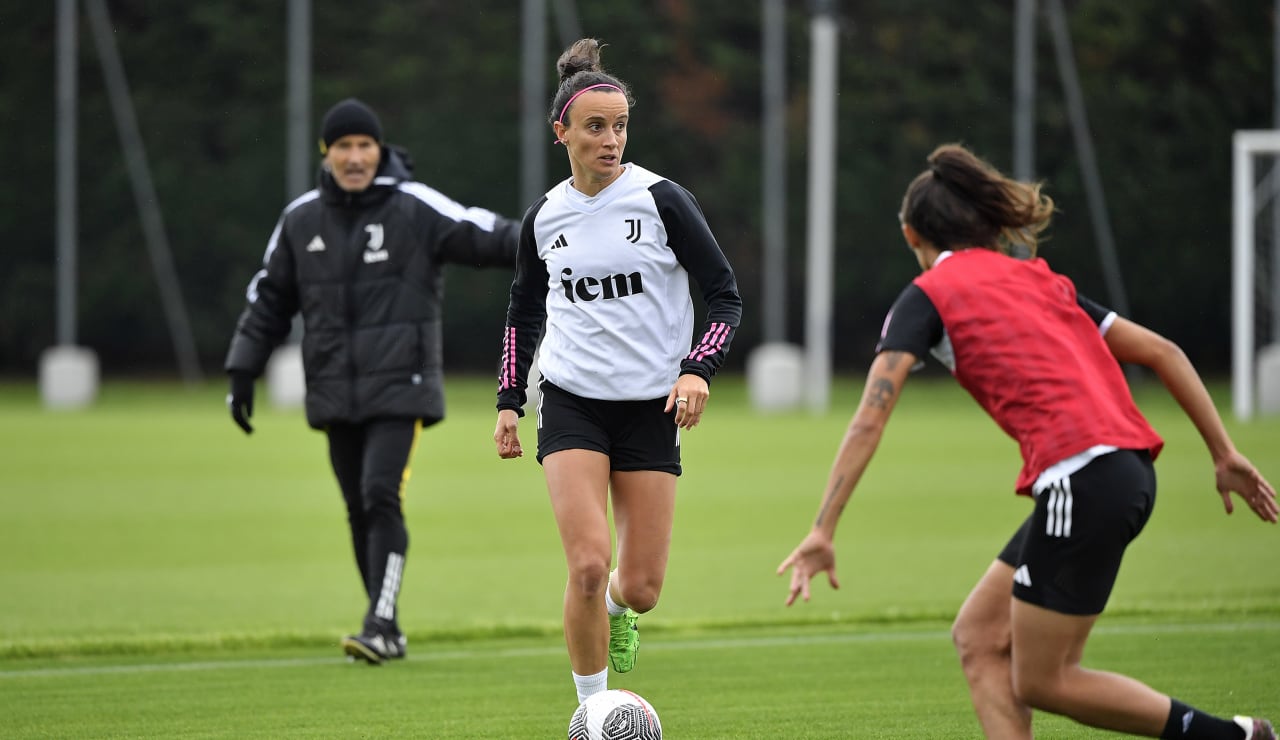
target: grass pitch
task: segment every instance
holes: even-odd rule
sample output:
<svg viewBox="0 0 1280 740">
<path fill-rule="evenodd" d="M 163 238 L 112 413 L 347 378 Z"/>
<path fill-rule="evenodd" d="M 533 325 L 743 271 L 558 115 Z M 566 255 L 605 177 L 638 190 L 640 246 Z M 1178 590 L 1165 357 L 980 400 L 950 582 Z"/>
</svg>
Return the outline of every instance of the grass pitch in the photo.
<svg viewBox="0 0 1280 740">
<path fill-rule="evenodd" d="M 269 409 L 262 392 L 253 437 L 244 437 L 226 416 L 221 385 L 187 389 L 167 384 L 108 383 L 93 409 L 45 413 L 31 384 L 0 385 L 0 711 L 11 736 L 253 736 L 558 737 L 574 704 L 559 628 L 564 565 L 538 465 L 530 458 L 501 462 L 492 451 L 492 383 L 454 378 L 449 383 L 450 418 L 423 433 L 405 500 L 411 541 L 401 608 L 412 657 L 378 670 L 342 663 L 336 640 L 358 626 L 364 607 L 322 435 L 307 429 L 299 411 Z M 813 602 L 784 609 L 785 582 L 773 570 L 810 526 L 830 462 L 860 391 L 861 379 L 840 380 L 829 414 L 756 415 L 739 379 L 718 379 L 704 424 L 682 435 L 684 458 L 669 576 L 660 606 L 641 621 L 645 642 L 637 671 L 610 684 L 637 689 L 657 706 L 669 737 L 979 737 L 945 628 L 965 594 L 1030 508 L 1010 491 L 1018 468 L 1016 448 L 950 380 L 912 380 L 838 532 L 840 591 L 817 582 Z M 1086 662 L 1129 673 L 1208 711 L 1280 713 L 1271 680 L 1280 646 L 1280 532 L 1243 511 L 1224 516 L 1202 442 L 1157 382 L 1138 388 L 1139 403 L 1168 444 L 1157 465 L 1161 493 L 1154 517 L 1131 550 Z M 1227 423 L 1238 445 L 1274 481 L 1280 478 L 1280 419 Z M 1093 737 L 1099 734 L 1044 716 L 1036 728 L 1048 737 Z"/>
</svg>

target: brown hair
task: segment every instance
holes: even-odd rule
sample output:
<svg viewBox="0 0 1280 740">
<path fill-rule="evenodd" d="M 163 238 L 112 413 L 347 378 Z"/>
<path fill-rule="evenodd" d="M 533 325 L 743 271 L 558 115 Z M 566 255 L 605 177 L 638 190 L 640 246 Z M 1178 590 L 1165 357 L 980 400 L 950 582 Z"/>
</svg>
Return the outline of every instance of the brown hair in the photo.
<svg viewBox="0 0 1280 740">
<path fill-rule="evenodd" d="M 981 246 L 1008 254 L 1012 244 L 1023 244 L 1034 256 L 1040 235 L 1048 226 L 1054 207 L 1052 199 L 1041 193 L 1041 184 L 1023 182 L 1009 178 L 959 144 L 946 144 L 936 148 L 927 158 L 928 168 L 915 177 L 908 187 L 903 199 L 900 215 L 902 221 L 939 249 L 968 246 Z"/>
<path fill-rule="evenodd" d="M 584 38 L 575 42 L 561 54 L 556 64 L 559 75 L 559 83 L 553 99 L 548 121 L 553 124 L 559 119 L 567 125 L 567 113 L 565 107 L 576 93 L 594 85 L 610 85 L 619 89 L 624 95 L 629 106 L 635 106 L 628 84 L 605 72 L 600 61 L 603 45 L 594 38 Z"/>
</svg>

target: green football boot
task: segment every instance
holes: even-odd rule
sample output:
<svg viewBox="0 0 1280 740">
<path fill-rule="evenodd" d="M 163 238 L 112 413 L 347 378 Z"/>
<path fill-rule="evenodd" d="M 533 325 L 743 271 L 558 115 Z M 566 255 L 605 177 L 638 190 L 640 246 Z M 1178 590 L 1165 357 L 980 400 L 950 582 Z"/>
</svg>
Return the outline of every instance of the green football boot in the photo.
<svg viewBox="0 0 1280 740">
<path fill-rule="evenodd" d="M 636 624 L 639 614 L 628 608 L 623 614 L 609 616 L 610 631 L 609 648 L 609 662 L 614 671 L 618 673 L 627 673 L 634 668 L 639 646 L 639 638 Z"/>
</svg>

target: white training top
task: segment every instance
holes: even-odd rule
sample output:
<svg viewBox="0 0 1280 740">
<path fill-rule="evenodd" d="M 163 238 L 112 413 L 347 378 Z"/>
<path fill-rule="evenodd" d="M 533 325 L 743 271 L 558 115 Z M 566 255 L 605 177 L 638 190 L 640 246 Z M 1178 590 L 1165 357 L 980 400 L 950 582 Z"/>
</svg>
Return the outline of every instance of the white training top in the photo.
<svg viewBox="0 0 1280 740">
<path fill-rule="evenodd" d="M 644 400 L 666 396 L 683 370 L 709 377 L 721 363 L 742 311 L 733 274 L 692 195 L 676 184 L 635 164 L 626 164 L 623 173 L 598 194 L 590 197 L 573 188 L 569 178 L 555 186 L 525 215 L 508 318 L 508 334 L 504 350 L 502 388 L 523 387 L 528 365 L 516 359 L 517 349 L 530 354 L 544 310 L 546 323 L 538 367 L 548 381 L 576 395 L 601 400 Z M 710 308 L 703 337 L 690 351 L 694 319 L 689 280 L 693 273 Z"/>
</svg>

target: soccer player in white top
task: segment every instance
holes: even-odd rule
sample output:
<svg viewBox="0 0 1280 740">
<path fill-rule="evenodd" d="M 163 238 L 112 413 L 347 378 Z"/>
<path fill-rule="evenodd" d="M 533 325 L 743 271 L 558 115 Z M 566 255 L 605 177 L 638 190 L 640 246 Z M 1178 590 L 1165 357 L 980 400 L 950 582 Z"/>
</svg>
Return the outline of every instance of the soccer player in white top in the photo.
<svg viewBox="0 0 1280 740">
<path fill-rule="evenodd" d="M 710 379 L 722 364 L 742 313 L 734 274 L 693 196 L 678 184 L 623 160 L 632 100 L 625 83 L 602 71 L 598 41 L 582 38 L 558 59 L 560 81 L 549 118 L 558 142 L 566 147 L 572 174 L 530 207 L 522 224 L 503 347 L 494 439 L 499 457 L 510 460 L 524 454 L 516 428 L 526 400 L 527 376 L 541 337 L 537 459 L 542 464 L 569 570 L 563 610 L 566 642 L 579 701 L 607 688 L 608 666 L 621 673 L 632 669 L 638 649 L 637 616 L 655 607 L 665 579 L 680 461 L 679 432 L 697 426 L 707 406 Z M 708 310 L 704 325 L 695 336 L 689 276 L 698 284 Z M 612 546 L 607 510 L 611 500 L 617 533 L 617 569 L 610 573 Z"/>
</svg>

